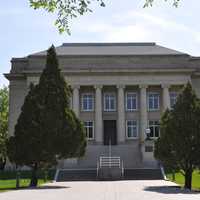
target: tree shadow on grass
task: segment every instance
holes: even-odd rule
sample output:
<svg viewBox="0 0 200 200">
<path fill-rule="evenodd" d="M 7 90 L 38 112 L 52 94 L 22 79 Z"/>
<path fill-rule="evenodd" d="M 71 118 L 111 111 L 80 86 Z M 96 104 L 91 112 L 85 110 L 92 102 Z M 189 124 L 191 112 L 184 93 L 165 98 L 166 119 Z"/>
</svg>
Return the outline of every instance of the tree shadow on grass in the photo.
<svg viewBox="0 0 200 200">
<path fill-rule="evenodd" d="M 147 186 L 149 187 L 145 187 L 144 190 L 144 191 L 153 192 L 161 193 L 166 194 L 200 194 L 200 191 L 194 191 L 196 190 L 191 191 L 180 187 L 181 186 Z"/>
</svg>

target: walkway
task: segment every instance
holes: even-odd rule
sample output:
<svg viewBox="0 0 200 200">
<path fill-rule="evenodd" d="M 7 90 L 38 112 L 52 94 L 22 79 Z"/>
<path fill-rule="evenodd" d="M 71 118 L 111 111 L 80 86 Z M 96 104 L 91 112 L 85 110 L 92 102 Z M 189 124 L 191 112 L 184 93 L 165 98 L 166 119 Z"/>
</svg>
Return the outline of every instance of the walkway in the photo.
<svg viewBox="0 0 200 200">
<path fill-rule="evenodd" d="M 154 181 L 110 181 L 106 182 L 102 181 L 90 182 L 73 182 L 51 183 L 37 189 L 28 189 L 8 192 L 0 193 L 0 200 L 67 200 L 65 199 L 72 200 L 190 200 L 200 200 L 200 193 L 193 193 L 187 192 L 183 190 L 177 189 L 175 184 L 167 181 L 159 180 Z"/>
</svg>

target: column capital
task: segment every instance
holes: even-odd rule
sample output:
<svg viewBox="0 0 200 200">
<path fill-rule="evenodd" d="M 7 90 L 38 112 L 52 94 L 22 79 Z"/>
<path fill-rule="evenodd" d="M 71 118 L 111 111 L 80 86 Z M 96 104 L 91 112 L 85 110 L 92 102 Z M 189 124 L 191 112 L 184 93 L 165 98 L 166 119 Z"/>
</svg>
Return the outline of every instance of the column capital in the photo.
<svg viewBox="0 0 200 200">
<path fill-rule="evenodd" d="M 125 89 L 125 85 L 121 84 L 120 84 L 116 86 L 118 89 Z"/>
<path fill-rule="evenodd" d="M 71 88 L 74 89 L 80 89 L 80 85 L 71 85 Z"/>
<path fill-rule="evenodd" d="M 103 85 L 97 84 L 99 85 L 94 85 L 94 88 L 97 89 L 102 89 L 103 87 Z"/>
<path fill-rule="evenodd" d="M 146 84 L 140 84 L 139 87 L 141 89 L 147 89 L 148 87 L 148 85 Z"/>
<path fill-rule="evenodd" d="M 170 84 L 166 83 L 162 83 L 164 84 L 161 84 L 161 86 L 164 90 L 164 88 L 168 88 L 169 89 L 170 88 Z"/>
</svg>

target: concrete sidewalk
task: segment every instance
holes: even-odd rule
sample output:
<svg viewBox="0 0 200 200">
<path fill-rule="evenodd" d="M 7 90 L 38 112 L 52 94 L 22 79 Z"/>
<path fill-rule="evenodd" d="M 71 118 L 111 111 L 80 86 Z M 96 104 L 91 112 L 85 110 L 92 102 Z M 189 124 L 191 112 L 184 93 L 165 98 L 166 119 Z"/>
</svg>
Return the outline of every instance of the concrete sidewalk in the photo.
<svg viewBox="0 0 200 200">
<path fill-rule="evenodd" d="M 178 189 L 175 184 L 168 181 L 161 180 L 145 181 L 138 181 L 133 181 L 103 181 L 75 182 L 61 182 L 51 183 L 36 189 L 27 189 L 15 191 L 0 193 L 0 200 L 190 200 L 200 200 L 200 193 L 190 192 Z"/>
</svg>

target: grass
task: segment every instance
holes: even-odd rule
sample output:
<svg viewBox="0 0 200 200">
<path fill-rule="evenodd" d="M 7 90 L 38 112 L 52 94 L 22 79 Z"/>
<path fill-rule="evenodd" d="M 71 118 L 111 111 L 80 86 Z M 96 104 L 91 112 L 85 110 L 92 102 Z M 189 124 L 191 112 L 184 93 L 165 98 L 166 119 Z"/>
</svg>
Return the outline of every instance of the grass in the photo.
<svg viewBox="0 0 200 200">
<path fill-rule="evenodd" d="M 16 179 L 11 179 L 7 180 L 0 180 L 0 192 L 4 192 L 10 190 L 15 190 L 16 188 Z M 23 188 L 27 188 L 29 186 L 30 180 L 31 179 L 20 179 L 20 188 L 18 189 Z M 39 179 L 38 181 L 38 185 L 41 185 L 50 181 L 46 180 L 48 181 L 46 182 L 45 183 L 43 179 Z"/>
<path fill-rule="evenodd" d="M 200 170 L 196 170 L 193 172 L 192 181 L 192 189 L 199 190 L 200 190 Z M 179 172 L 175 174 L 175 181 L 173 181 L 172 174 L 173 173 L 168 173 L 166 174 L 168 179 L 182 186 L 184 186 L 184 176 Z"/>
<path fill-rule="evenodd" d="M 16 171 L 2 171 L 4 172 L 0 172 L 0 192 L 10 191 L 11 190 L 15 190 L 16 188 Z M 41 185 L 50 181 L 53 180 L 54 174 L 55 174 L 55 170 L 48 170 L 46 182 L 45 179 L 45 172 L 41 170 L 39 171 L 38 172 L 38 185 Z M 31 172 L 29 171 L 21 171 L 20 174 L 20 188 L 26 188 L 29 186 L 30 182 Z"/>
</svg>

